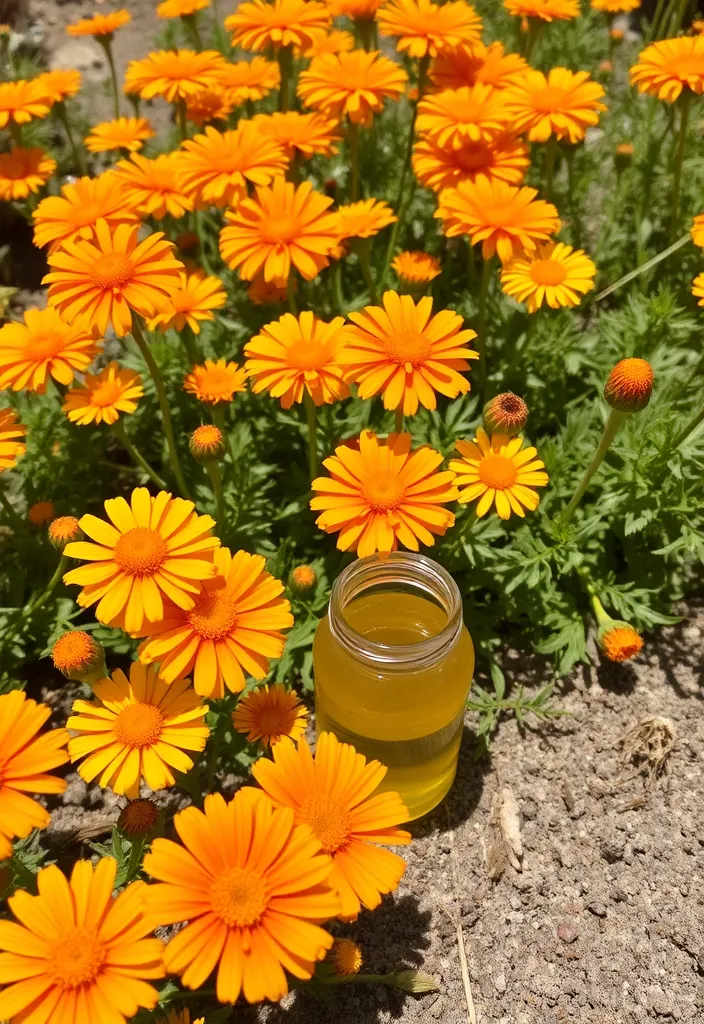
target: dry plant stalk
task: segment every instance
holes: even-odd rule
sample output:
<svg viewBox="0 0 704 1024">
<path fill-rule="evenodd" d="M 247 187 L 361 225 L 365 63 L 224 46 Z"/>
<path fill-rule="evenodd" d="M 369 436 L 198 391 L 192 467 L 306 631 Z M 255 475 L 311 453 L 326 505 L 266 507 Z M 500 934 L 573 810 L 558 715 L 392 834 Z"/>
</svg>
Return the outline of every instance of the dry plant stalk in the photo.
<svg viewBox="0 0 704 1024">
<path fill-rule="evenodd" d="M 619 809 L 625 810 L 644 806 L 660 780 L 667 770 L 669 759 L 676 745 L 677 736 L 674 724 L 670 719 L 658 716 L 648 716 L 627 729 L 616 743 L 621 749 L 620 759 L 623 766 L 632 765 L 637 769 L 629 774 L 622 773 L 611 785 L 611 791 L 621 788 L 629 782 L 639 777 L 643 778 L 644 794 Z"/>
<path fill-rule="evenodd" d="M 494 795 L 489 823 L 489 835 L 486 850 L 486 866 L 489 877 L 497 882 L 509 864 L 517 871 L 522 871 L 522 860 L 523 852 L 520 828 L 520 818 L 518 805 L 513 791 L 508 787 L 504 787 Z"/>
</svg>

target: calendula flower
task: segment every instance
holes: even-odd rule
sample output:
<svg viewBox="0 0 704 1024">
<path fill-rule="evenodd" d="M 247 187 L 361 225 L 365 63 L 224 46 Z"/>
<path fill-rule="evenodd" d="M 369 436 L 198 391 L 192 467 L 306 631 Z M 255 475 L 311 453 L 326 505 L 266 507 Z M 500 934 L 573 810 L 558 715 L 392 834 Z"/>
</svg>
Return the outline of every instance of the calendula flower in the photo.
<svg viewBox="0 0 704 1024">
<path fill-rule="evenodd" d="M 333 940 L 319 925 L 339 913 L 340 900 L 327 883 L 333 864 L 309 829 L 296 826 L 291 809 L 278 809 L 253 787 L 243 787 L 228 804 L 220 794 L 206 795 L 203 812 L 192 806 L 174 816 L 174 826 L 182 844 L 157 837 L 144 860 L 144 870 L 161 884 L 148 886 L 147 905 L 151 919 L 167 924 L 189 921 L 169 942 L 164 953 L 164 964 L 169 973 L 180 974 L 185 987 L 198 990 L 217 966 L 216 992 L 219 1002 L 234 1003 L 242 993 L 248 1002 L 281 999 L 289 989 L 284 967 L 298 978 L 310 978 Z"/>
<path fill-rule="evenodd" d="M 227 450 L 224 436 L 218 427 L 213 424 L 202 424 L 189 437 L 189 452 L 195 460 L 202 463 L 207 463 L 222 460 Z"/>
<path fill-rule="evenodd" d="M 377 19 L 381 36 L 397 36 L 397 50 L 404 51 L 411 57 L 420 58 L 428 55 L 435 57 L 440 53 L 453 51 L 459 48 L 470 48 L 481 39 L 482 21 L 474 8 L 463 0 L 455 0 L 439 5 L 427 0 L 389 0 L 378 10 Z"/>
<path fill-rule="evenodd" d="M 292 268 L 298 271 L 305 280 L 310 280 L 329 264 L 331 255 L 339 241 L 337 215 L 328 212 L 333 200 L 316 192 L 308 180 L 297 186 L 277 176 L 270 187 L 256 188 L 256 198 L 242 199 L 236 209 L 225 214 L 227 225 L 220 233 L 220 254 L 230 269 L 237 270 L 242 280 L 251 280 L 261 272 L 267 281 L 282 281 L 287 279 Z"/>
<path fill-rule="evenodd" d="M 444 190 L 439 197 L 439 207 L 434 215 L 442 220 L 444 233 L 449 237 L 468 235 L 473 245 L 482 242 L 482 254 L 485 260 L 497 253 L 502 263 L 508 262 L 516 252 L 536 249 L 539 242 L 547 241 L 551 234 L 559 230 L 560 222 L 555 205 L 536 198 L 537 190 L 526 187 L 518 188 L 499 180 L 478 179 L 473 182 L 460 182 L 457 187 Z"/>
<path fill-rule="evenodd" d="M 473 441 L 457 440 L 456 447 L 462 458 L 450 461 L 450 470 L 456 474 L 455 482 L 459 490 L 458 501 L 463 504 L 479 499 L 475 511 L 478 517 L 485 516 L 494 504 L 500 519 L 508 520 L 512 512 L 524 519 L 526 509 L 534 511 L 539 503 L 539 495 L 533 488 L 547 485 L 548 477 L 534 447 L 523 448 L 523 437 L 509 438 L 504 434 L 495 434 L 490 438 L 480 426 Z"/>
<path fill-rule="evenodd" d="M 695 245 L 699 247 L 704 247 L 704 214 L 694 216 L 691 231 L 692 239 Z"/>
<path fill-rule="evenodd" d="M 245 734 L 249 743 L 259 742 L 266 747 L 271 747 L 285 737 L 295 741 L 304 735 L 307 724 L 307 711 L 293 690 L 288 690 L 280 682 L 270 686 L 266 685 L 256 688 L 240 699 L 232 716 L 234 728 L 239 732 Z"/>
<path fill-rule="evenodd" d="M 155 670 L 136 661 L 130 665 L 129 680 L 121 669 L 115 670 L 110 677 L 93 684 L 93 700 L 75 700 L 67 725 L 72 734 L 68 749 L 72 764 L 78 763 L 78 774 L 87 782 L 97 781 L 100 786 L 132 798 L 138 797 L 142 779 L 154 791 L 175 785 L 173 770 L 186 774 L 193 766 L 194 760 L 186 751 L 199 753 L 203 750 L 210 731 L 205 722 L 207 707 L 195 693 L 189 680 L 180 678 L 168 685 L 157 677 Z"/>
<path fill-rule="evenodd" d="M 261 132 L 253 121 L 243 121 L 235 130 L 220 132 L 210 126 L 206 127 L 204 133 L 184 141 L 178 158 L 183 189 L 199 203 L 224 207 L 236 203 L 246 195 L 249 182 L 256 186 L 269 184 L 274 177 L 283 173 L 288 163 L 283 146 Z"/>
<path fill-rule="evenodd" d="M 629 623 L 607 619 L 600 627 L 598 637 L 598 645 L 602 654 L 611 661 L 621 663 L 635 658 L 643 648 L 644 642 L 639 633 Z"/>
<path fill-rule="evenodd" d="M 148 835 L 155 827 L 159 819 L 159 808 L 153 800 L 145 798 L 138 798 L 128 802 L 121 812 L 117 822 L 117 828 L 131 839 Z"/>
<path fill-rule="evenodd" d="M 47 155 L 45 151 L 39 147 L 25 148 L 17 146 L 8 152 L 0 154 L 0 200 L 11 201 L 24 199 L 29 195 L 38 191 L 49 179 L 56 169 L 56 161 Z"/>
<path fill-rule="evenodd" d="M 18 422 L 18 416 L 12 408 L 0 409 L 0 473 L 15 466 L 18 457 L 26 452 L 26 445 L 18 441 L 17 438 L 24 437 L 27 432 L 27 428 Z"/>
<path fill-rule="evenodd" d="M 91 1024 L 98 1021 L 124 1024 L 142 1008 L 155 1009 L 159 997 L 156 988 L 146 982 L 164 977 L 162 941 L 149 937 L 155 923 L 144 914 L 145 883 L 132 883 L 114 899 L 118 863 L 111 857 L 101 857 L 95 867 L 84 859 L 74 864 L 69 882 L 56 864 L 42 869 L 37 876 L 38 896 L 19 889 L 6 903 L 18 922 L 4 922 L 0 937 L 0 961 L 6 985 L 0 993 L 0 1015 L 18 1021 L 36 1019 L 48 1021 L 52 1018 L 76 1024 Z"/>
<path fill-rule="evenodd" d="M 71 383 L 76 372 L 82 372 L 87 368 L 99 350 L 98 345 L 86 327 L 79 324 L 69 325 L 62 320 L 55 309 L 49 307 L 45 309 L 29 309 L 24 312 L 24 323 L 9 322 L 0 328 L 0 390 L 11 389 L 15 391 L 26 390 L 44 394 L 46 390 L 47 380 L 52 377 L 64 386 Z"/>
<path fill-rule="evenodd" d="M 249 60 L 240 61 L 233 63 L 226 63 L 219 76 L 220 87 L 235 106 L 248 101 L 258 101 L 280 86 L 280 70 L 277 63 L 260 56 L 256 56 Z"/>
<path fill-rule="evenodd" d="M 360 947 L 353 940 L 346 938 L 336 938 L 327 959 L 332 965 L 336 974 L 343 977 L 355 975 L 361 970 L 363 959 Z"/>
<path fill-rule="evenodd" d="M 56 516 L 56 510 L 54 504 L 49 501 L 41 501 L 30 506 L 27 516 L 30 523 L 35 526 L 43 526 Z"/>
<path fill-rule="evenodd" d="M 85 374 L 83 384 L 68 391 L 62 408 L 70 421 L 81 426 L 105 423 L 109 425 L 114 424 L 122 413 L 133 413 L 137 407 L 137 400 L 144 395 L 141 378 L 138 373 L 127 369 L 120 369 L 116 362 L 112 362 L 96 374 Z"/>
<path fill-rule="evenodd" d="M 203 90 L 217 88 L 220 73 L 225 63 L 221 54 L 214 50 L 195 51 L 187 49 L 152 51 L 145 59 L 131 61 L 127 66 L 124 85 L 126 93 L 138 93 L 145 100 L 161 97 L 171 103 L 183 101 Z"/>
<path fill-rule="evenodd" d="M 515 132 L 527 134 L 530 141 L 546 142 L 553 134 L 558 140 L 566 140 L 573 144 L 583 139 L 587 128 L 598 123 L 600 112 L 606 110 L 606 105 L 599 101 L 605 94 L 601 85 L 591 79 L 587 71 L 572 72 L 565 68 L 556 67 L 549 70 L 547 77 L 539 71 L 531 70 L 522 77 L 519 83 L 508 88 L 502 95 Z"/>
<path fill-rule="evenodd" d="M 398 99 L 402 94 L 408 78 L 405 72 L 398 64 L 374 51 L 354 50 L 348 53 L 324 54 L 313 59 L 309 67 L 300 74 L 298 85 L 298 95 L 305 105 L 319 110 L 330 117 L 343 118 L 346 114 L 352 122 L 369 125 L 374 115 L 382 112 L 385 98 Z"/>
<path fill-rule="evenodd" d="M 50 816 L 46 809 L 27 794 L 62 794 L 66 788 L 66 780 L 47 774 L 69 760 L 66 748 L 69 737 L 67 729 L 52 729 L 39 734 L 51 715 L 51 708 L 26 697 L 24 691 L 14 690 L 0 696 L 0 862 L 12 855 L 12 839 L 28 837 L 33 828 L 44 828 L 49 824 Z M 0 1008 L 7 991 L 0 991 Z M 2 948 L 2 932 L 0 928 L 0 948 Z M 3 978 L 4 983 L 14 979 Z"/>
<path fill-rule="evenodd" d="M 534 18 L 547 22 L 555 20 L 570 20 L 580 15 L 580 9 L 579 0 L 504 0 L 504 6 L 510 14 L 523 18 Z"/>
<path fill-rule="evenodd" d="M 355 48 L 356 42 L 352 33 L 342 30 L 333 30 L 326 35 L 315 41 L 309 49 L 303 54 L 306 58 L 311 59 L 322 54 L 327 53 L 337 54 L 350 51 Z"/>
<path fill-rule="evenodd" d="M 223 307 L 227 301 L 227 295 L 218 277 L 206 275 L 201 269 L 182 275 L 180 287 L 170 295 L 167 305 L 159 314 L 148 322 L 149 331 L 174 329 L 181 332 L 187 324 L 195 334 L 200 334 L 200 321 L 211 321 L 215 319 L 214 310 Z"/>
<path fill-rule="evenodd" d="M 245 369 L 247 376 L 253 379 L 253 391 L 258 394 L 267 389 L 272 397 L 280 399 L 282 407 L 286 409 L 299 402 L 308 394 L 316 405 L 330 403 L 349 396 L 349 391 L 343 379 L 343 370 L 339 362 L 344 343 L 344 318 L 338 317 L 328 324 L 309 311 L 304 311 L 297 317 L 289 313 L 262 328 L 261 333 L 252 338 L 245 346 Z"/>
<path fill-rule="evenodd" d="M 316 478 L 311 485 L 316 494 L 309 504 L 312 510 L 321 512 L 316 521 L 317 526 L 329 533 L 338 533 L 337 547 L 343 551 L 356 549 L 359 557 L 396 550 L 399 544 L 418 552 L 420 542 L 432 547 L 435 535 L 443 536 L 454 523 L 454 515 L 442 507 L 457 498 L 453 473 L 436 471 L 443 461 L 442 455 L 426 445 L 412 452 L 410 434 L 390 434 L 385 442 L 380 442 L 372 431 L 362 431 L 358 451 L 347 445 L 341 445 L 322 463 L 331 475 Z"/>
<path fill-rule="evenodd" d="M 516 256 L 502 268 L 501 277 L 502 290 L 520 302 L 526 302 L 529 313 L 534 313 L 545 303 L 552 308 L 578 306 L 582 296 L 594 288 L 595 264 L 584 252 L 562 243 L 548 242 L 523 255 Z"/>
<path fill-rule="evenodd" d="M 101 37 L 110 37 L 118 29 L 131 21 L 131 16 L 127 10 L 122 9 L 106 14 L 96 14 L 89 18 L 81 19 L 77 22 L 68 25 L 66 31 L 72 37 L 90 36 Z"/>
<path fill-rule="evenodd" d="M 398 220 L 388 203 L 371 198 L 345 205 L 338 208 L 337 213 L 339 220 L 339 231 L 341 238 L 369 238 Z"/>
<path fill-rule="evenodd" d="M 467 142 L 456 149 L 446 149 L 427 139 L 418 140 L 413 149 L 412 166 L 418 180 L 427 187 L 437 192 L 445 188 L 456 186 L 461 182 L 473 182 L 481 178 L 487 181 L 499 180 L 514 185 L 521 185 L 530 164 L 529 148 L 511 133 L 506 133 L 489 142 Z"/>
<path fill-rule="evenodd" d="M 419 101 L 416 123 L 417 132 L 429 138 L 442 148 L 458 149 L 466 142 L 490 142 L 506 132 L 510 119 L 504 103 L 504 92 L 491 86 L 480 83 L 474 86 L 445 90 Z"/>
<path fill-rule="evenodd" d="M 164 617 L 164 596 L 185 610 L 192 609 L 201 590 L 200 582 L 216 576 L 212 553 L 221 543 L 211 533 L 215 520 L 195 513 L 193 503 L 161 491 L 154 498 L 144 486 L 133 490 L 130 504 L 122 497 L 105 500 L 104 505 L 110 523 L 87 514 L 79 520 L 81 528 L 93 543 L 80 542 L 68 545 L 65 551 L 66 556 L 92 563 L 70 570 L 63 578 L 65 583 L 84 587 L 77 598 L 78 604 L 85 608 L 97 603 L 96 618 L 107 625 L 118 625 L 130 632 L 140 631 L 144 622 L 158 622 Z"/>
<path fill-rule="evenodd" d="M 334 17 L 346 16 L 357 22 L 373 21 L 378 10 L 384 0 L 328 0 L 328 5 Z"/>
<path fill-rule="evenodd" d="M 684 89 L 689 89 L 693 93 L 698 95 L 704 93 L 704 35 L 680 37 L 658 41 L 645 48 L 639 55 L 638 61 L 630 70 L 631 83 L 636 86 L 640 92 L 655 95 L 660 99 L 671 103 L 676 101 Z"/>
<path fill-rule="evenodd" d="M 31 81 L 21 80 L 0 82 L 0 129 L 6 129 L 11 122 L 17 125 L 25 124 L 34 119 L 40 119 L 47 116 L 54 102 L 41 80 L 35 79 Z"/>
<path fill-rule="evenodd" d="M 640 358 L 627 358 L 619 361 L 610 372 L 604 390 L 604 397 L 610 406 L 618 411 L 632 413 L 644 409 L 649 403 L 654 383 L 654 372 L 652 366 L 647 360 Z"/>
<path fill-rule="evenodd" d="M 496 40 L 487 46 L 480 42 L 474 43 L 470 49 L 460 48 L 440 55 L 431 62 L 429 70 L 429 78 L 436 90 L 455 89 L 473 86 L 480 83 L 502 89 L 516 82 L 529 67 L 528 63 L 521 55 L 514 53 L 505 53 L 503 44 Z"/>
<path fill-rule="evenodd" d="M 139 659 L 146 664 L 159 663 L 159 675 L 167 684 L 182 675 L 193 674 L 196 693 L 214 699 L 222 698 L 227 689 L 237 693 L 244 688 L 247 675 L 260 680 L 268 673 L 270 660 L 281 657 L 285 639 L 282 631 L 294 625 L 289 601 L 283 597 L 284 585 L 264 570 L 265 558 L 239 551 L 234 554 L 222 547 L 214 556 L 217 577 L 202 587 L 191 609 L 185 610 L 175 606 L 166 608 L 163 618 L 150 629 L 148 638 L 139 648 Z"/>
<path fill-rule="evenodd" d="M 82 532 L 77 518 L 73 516 L 60 516 L 62 517 L 53 518 L 48 527 L 47 534 L 49 541 L 56 550 L 62 553 L 67 543 L 78 540 L 82 538 Z"/>
<path fill-rule="evenodd" d="M 528 416 L 528 407 L 523 399 L 511 392 L 505 392 L 496 396 L 485 404 L 483 411 L 484 425 L 488 434 L 504 434 L 510 437 L 516 436 L 524 429 Z"/>
<path fill-rule="evenodd" d="M 300 113 L 295 110 L 285 112 L 275 112 L 269 115 L 257 115 L 253 120 L 259 131 L 282 146 L 287 159 L 291 160 L 298 156 L 308 158 L 316 154 L 331 155 L 337 152 L 336 142 L 341 138 L 336 132 L 337 122 L 318 112 L 308 113 Z"/>
<path fill-rule="evenodd" d="M 406 863 L 398 854 L 378 848 L 378 844 L 403 845 L 410 843 L 410 834 L 397 826 L 408 819 L 408 811 L 397 792 L 376 792 L 388 769 L 377 761 L 369 761 L 348 744 L 340 743 L 332 733 L 324 732 L 319 736 L 315 758 L 304 738 L 296 744 L 284 739 L 272 748 L 272 760 L 262 759 L 253 766 L 252 773 L 264 791 L 279 807 L 292 809 L 297 823 L 308 825 L 326 853 L 332 857 L 334 867 L 329 881 L 340 893 L 343 917 L 354 917 L 362 908 L 373 909 L 380 905 L 382 896 L 395 890 L 405 870 Z"/>
<path fill-rule="evenodd" d="M 230 97 L 218 88 L 199 92 L 186 101 L 186 116 L 188 120 L 199 126 L 203 126 L 217 120 L 226 121 L 235 106 Z"/>
<path fill-rule="evenodd" d="M 157 5 L 156 12 L 157 16 L 163 19 L 168 19 L 180 17 L 190 17 L 199 11 L 207 8 L 210 4 L 210 0 L 163 0 Z"/>
<path fill-rule="evenodd" d="M 181 181 L 182 154 L 177 152 L 160 155 L 153 159 L 148 159 L 137 153 L 133 154 L 130 160 L 119 161 L 113 173 L 121 184 L 128 207 L 144 218 L 162 219 L 167 216 L 177 219 L 193 209 L 193 199 L 186 193 Z"/>
<path fill-rule="evenodd" d="M 49 96 L 53 103 L 60 103 L 66 99 L 74 96 L 79 92 L 81 85 L 81 73 L 74 69 L 56 69 L 44 72 L 33 79 L 37 86 Z"/>
<path fill-rule="evenodd" d="M 302 53 L 311 47 L 315 41 L 327 33 L 331 20 L 331 14 L 326 4 L 313 0 L 248 0 L 239 5 L 235 13 L 225 19 L 225 28 L 233 33 L 232 44 L 249 51 L 261 51 L 283 47 L 292 46 L 297 53 Z"/>
<path fill-rule="evenodd" d="M 92 128 L 90 133 L 84 140 L 86 148 L 93 153 L 106 152 L 116 150 L 126 150 L 133 153 L 141 149 L 147 140 L 154 137 L 155 133 L 149 121 L 142 117 L 123 117 L 100 123 Z"/>
<path fill-rule="evenodd" d="M 394 259 L 391 265 L 401 280 L 412 285 L 425 285 L 441 274 L 442 269 L 440 261 L 437 257 L 421 251 L 414 250 L 399 253 Z"/>
<path fill-rule="evenodd" d="M 222 359 L 215 362 L 207 359 L 203 365 L 194 367 L 186 377 L 184 381 L 184 389 L 205 404 L 215 405 L 221 402 L 232 402 L 235 393 L 246 391 L 246 374 L 244 368 L 239 368 L 237 363 Z"/>
<path fill-rule="evenodd" d="M 127 202 L 126 194 L 121 184 L 110 171 L 95 178 L 83 177 L 68 182 L 62 186 L 60 195 L 44 197 L 33 212 L 34 228 L 34 244 L 41 248 L 48 246 L 51 252 L 65 241 L 73 242 L 79 239 L 92 240 L 95 234 L 94 229 L 98 219 L 104 219 L 113 231 L 119 224 L 136 225 L 140 218 Z"/>
<path fill-rule="evenodd" d="M 698 305 L 704 306 L 704 273 L 700 273 L 693 281 L 692 290 L 692 294 L 699 299 Z"/>
<path fill-rule="evenodd" d="M 88 682 L 92 683 L 106 677 L 104 650 L 101 644 L 90 634 L 80 630 L 69 630 L 58 637 L 51 648 L 51 657 L 55 668 L 70 680 Z"/>
<path fill-rule="evenodd" d="M 596 10 L 610 14 L 623 13 L 627 13 L 637 9 L 641 6 L 642 0 L 591 0 L 591 7 Z"/>
<path fill-rule="evenodd" d="M 122 337 L 131 330 L 133 311 L 144 317 L 151 317 L 163 307 L 167 298 L 179 285 L 183 264 L 173 257 L 173 244 L 167 241 L 162 233 L 151 233 L 138 242 L 138 227 L 120 224 L 113 231 L 105 220 L 98 220 L 95 226 L 95 238 L 90 242 L 84 239 L 65 241 L 47 258 L 52 271 L 43 278 L 43 283 L 49 284 L 48 302 L 69 320 L 78 319 L 103 335 L 110 322 L 118 336 Z"/>
</svg>

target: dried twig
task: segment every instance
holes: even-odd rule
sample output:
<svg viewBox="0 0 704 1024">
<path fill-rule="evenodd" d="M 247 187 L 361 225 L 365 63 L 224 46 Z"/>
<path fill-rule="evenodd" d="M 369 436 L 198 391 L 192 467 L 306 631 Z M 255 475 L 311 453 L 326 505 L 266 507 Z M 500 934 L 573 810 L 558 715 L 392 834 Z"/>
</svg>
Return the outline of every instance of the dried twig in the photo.
<svg viewBox="0 0 704 1024">
<path fill-rule="evenodd" d="M 669 719 L 658 716 L 647 716 L 639 722 L 629 727 L 616 743 L 621 749 L 620 761 L 625 768 L 609 787 L 612 792 L 639 777 L 643 778 L 644 793 L 621 807 L 622 810 L 638 808 L 644 806 L 661 778 L 666 773 L 670 756 L 675 748 L 677 737 L 674 723 Z M 634 766 L 635 770 L 627 773 L 625 769 L 626 764 Z"/>
<path fill-rule="evenodd" d="M 477 1019 L 470 981 L 468 963 L 461 921 L 456 917 L 442 904 L 440 904 L 441 908 L 447 915 L 456 930 L 456 937 L 461 970 L 462 980 L 464 989 L 467 1008 L 469 1024 L 477 1024 Z"/>
</svg>

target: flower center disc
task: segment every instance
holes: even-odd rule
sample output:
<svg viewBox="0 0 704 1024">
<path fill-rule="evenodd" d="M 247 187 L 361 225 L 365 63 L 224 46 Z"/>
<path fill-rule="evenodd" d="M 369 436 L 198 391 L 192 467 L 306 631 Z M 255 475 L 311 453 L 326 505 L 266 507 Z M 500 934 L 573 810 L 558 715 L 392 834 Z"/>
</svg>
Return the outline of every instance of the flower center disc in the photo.
<svg viewBox="0 0 704 1024">
<path fill-rule="evenodd" d="M 535 109 L 544 112 L 551 112 L 562 109 L 565 106 L 568 95 L 566 91 L 556 87 L 549 86 L 534 94 L 532 100 L 532 104 Z"/>
<path fill-rule="evenodd" d="M 213 882 L 210 892 L 210 901 L 213 912 L 230 927 L 249 927 L 257 923 L 267 909 L 269 894 L 263 878 L 252 869 L 240 867 L 234 867 Z"/>
<path fill-rule="evenodd" d="M 128 575 L 137 576 L 150 576 L 155 574 L 167 558 L 167 547 L 165 541 L 154 531 L 145 527 L 137 527 L 128 531 L 119 538 L 114 551 L 114 559 L 119 568 Z"/>
<path fill-rule="evenodd" d="M 134 264 L 126 255 L 119 253 L 109 253 L 101 256 L 94 266 L 92 272 L 93 281 L 100 288 L 104 290 L 118 290 L 124 287 L 132 280 L 134 272 Z"/>
<path fill-rule="evenodd" d="M 35 335 L 29 339 L 26 348 L 26 357 L 29 359 L 47 359 L 55 356 L 60 353 L 63 347 L 64 343 L 62 336 L 57 332 L 50 331 L 43 334 Z"/>
<path fill-rule="evenodd" d="M 296 721 L 296 712 L 289 709 L 278 707 L 267 707 L 258 712 L 256 721 L 258 731 L 267 736 L 284 736 L 289 734 Z"/>
<path fill-rule="evenodd" d="M 188 614 L 188 621 L 192 629 L 204 639 L 218 641 L 230 635 L 237 621 L 237 606 L 235 601 L 220 591 L 204 591 L 196 600 L 195 606 Z"/>
<path fill-rule="evenodd" d="M 469 171 L 477 171 L 488 167 L 492 165 L 492 155 L 490 147 L 486 144 L 482 143 L 473 143 L 453 152 L 452 157 L 455 163 L 464 170 Z"/>
<path fill-rule="evenodd" d="M 328 362 L 328 353 L 326 347 L 314 341 L 307 339 L 301 339 L 293 344 L 287 351 L 287 360 L 290 367 L 305 370 L 318 370 Z"/>
<path fill-rule="evenodd" d="M 120 398 L 122 389 L 118 382 L 112 381 L 102 385 L 92 391 L 90 397 L 90 403 L 101 408 L 111 406 Z"/>
<path fill-rule="evenodd" d="M 312 830 L 320 842 L 324 851 L 329 854 L 335 853 L 348 841 L 350 833 L 349 815 L 346 809 L 336 801 L 320 797 L 311 797 L 299 807 L 296 816 L 297 823 L 307 824 Z"/>
<path fill-rule="evenodd" d="M 504 490 L 515 484 L 517 477 L 517 469 L 511 460 L 501 455 L 490 454 L 481 460 L 478 468 L 479 480 L 490 489 Z"/>
<path fill-rule="evenodd" d="M 398 476 L 389 472 L 380 472 L 376 477 L 365 484 L 362 491 L 364 497 L 372 511 L 382 513 L 396 508 L 402 500 L 406 489 L 400 482 Z"/>
<path fill-rule="evenodd" d="M 557 286 L 563 283 L 567 275 L 565 267 L 556 260 L 548 259 L 543 260 L 536 260 L 531 267 L 531 276 L 536 284 L 544 286 Z"/>
<path fill-rule="evenodd" d="M 231 399 L 232 389 L 232 377 L 227 371 L 215 369 L 208 372 L 207 376 L 204 376 L 200 385 L 202 391 L 210 396 L 221 398 L 227 400 Z"/>
<path fill-rule="evenodd" d="M 79 668 L 89 662 L 93 653 L 90 637 L 81 631 L 76 630 L 68 632 L 61 636 L 52 649 L 52 657 L 57 667 L 61 670 L 69 670 Z"/>
<path fill-rule="evenodd" d="M 411 368 L 423 364 L 429 357 L 432 351 L 430 343 L 426 336 L 418 332 L 410 331 L 401 331 L 384 339 L 384 347 L 388 358 L 399 365 L 410 364 Z"/>
<path fill-rule="evenodd" d="M 163 717 L 158 708 L 153 705 L 139 702 L 128 706 L 118 714 L 114 727 L 115 734 L 117 741 L 125 746 L 136 748 L 141 748 L 152 745 L 159 737 L 163 723 Z"/>
<path fill-rule="evenodd" d="M 76 988 L 94 981 L 99 974 L 105 960 L 105 949 L 99 939 L 96 931 L 77 928 L 61 935 L 50 944 L 46 965 L 46 972 L 53 985 L 63 990 Z"/>
<path fill-rule="evenodd" d="M 261 229 L 261 234 L 264 241 L 271 243 L 289 243 L 293 241 L 299 233 L 299 224 L 297 219 L 293 216 L 281 215 L 277 215 L 262 224 Z"/>
</svg>

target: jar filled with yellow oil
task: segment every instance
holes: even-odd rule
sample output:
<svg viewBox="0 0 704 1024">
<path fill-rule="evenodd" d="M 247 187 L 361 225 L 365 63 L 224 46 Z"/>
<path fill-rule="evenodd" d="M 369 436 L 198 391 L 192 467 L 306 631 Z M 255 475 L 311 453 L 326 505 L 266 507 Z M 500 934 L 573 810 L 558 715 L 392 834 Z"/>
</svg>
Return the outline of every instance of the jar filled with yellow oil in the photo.
<svg viewBox="0 0 704 1024">
<path fill-rule="evenodd" d="M 474 647 L 463 621 L 460 593 L 452 577 L 432 559 L 410 552 L 395 552 L 386 557 L 370 556 L 350 564 L 334 582 L 327 616 L 318 625 L 313 647 L 317 731 L 330 731 L 371 759 L 377 759 L 389 769 L 381 788 L 400 792 L 413 820 L 436 806 L 448 792 L 456 772 L 465 706 L 474 670 Z"/>
</svg>

